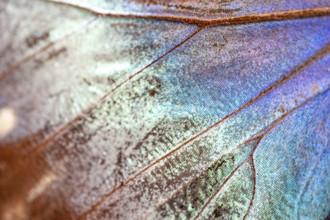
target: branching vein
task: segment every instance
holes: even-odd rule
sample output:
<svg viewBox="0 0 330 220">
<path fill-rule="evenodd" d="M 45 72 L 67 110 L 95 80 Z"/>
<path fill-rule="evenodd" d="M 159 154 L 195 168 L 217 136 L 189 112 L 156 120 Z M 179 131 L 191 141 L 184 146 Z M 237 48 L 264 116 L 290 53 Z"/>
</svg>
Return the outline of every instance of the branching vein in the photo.
<svg viewBox="0 0 330 220">
<path fill-rule="evenodd" d="M 327 89 L 313 96 L 294 108 L 289 111 L 276 121 L 264 132 L 261 135 L 257 136 L 259 139 L 255 145 L 249 156 L 233 170 L 231 174 L 228 176 L 224 182 L 218 189 L 208 200 L 197 215 L 196 220 L 200 218 L 207 207 L 211 202 L 220 192 L 224 186 L 234 175 L 245 163 L 250 163 L 251 170 L 252 174 L 252 193 L 250 202 L 247 210 L 243 218 L 245 220 L 248 216 L 249 213 L 252 208 L 256 192 L 256 169 L 254 160 L 254 156 L 255 152 L 258 148 L 260 145 L 262 140 L 273 130 L 278 126 L 290 115 L 308 103 L 312 100 L 328 91 L 329 89 L 328 87 Z"/>
</svg>

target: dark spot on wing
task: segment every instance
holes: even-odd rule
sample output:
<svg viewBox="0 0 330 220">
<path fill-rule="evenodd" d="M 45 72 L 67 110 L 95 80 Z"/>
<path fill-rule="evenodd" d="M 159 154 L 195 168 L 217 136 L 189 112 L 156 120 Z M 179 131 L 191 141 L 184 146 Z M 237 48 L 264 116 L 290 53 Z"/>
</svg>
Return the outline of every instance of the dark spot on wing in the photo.
<svg viewBox="0 0 330 220">
<path fill-rule="evenodd" d="M 44 41 L 46 41 L 49 37 L 49 32 L 47 31 L 48 32 L 39 33 L 41 32 L 36 32 L 31 35 L 27 38 L 26 37 L 26 42 L 27 46 L 31 48 L 32 47 L 36 46 L 39 42 Z"/>
</svg>

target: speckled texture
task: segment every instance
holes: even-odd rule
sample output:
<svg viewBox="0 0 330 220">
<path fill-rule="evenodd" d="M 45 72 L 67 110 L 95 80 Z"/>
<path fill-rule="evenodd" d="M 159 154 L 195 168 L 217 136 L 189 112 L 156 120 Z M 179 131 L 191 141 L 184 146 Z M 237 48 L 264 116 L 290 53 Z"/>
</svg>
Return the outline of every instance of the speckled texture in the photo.
<svg viewBox="0 0 330 220">
<path fill-rule="evenodd" d="M 153 219 L 324 219 L 330 211 L 329 145 L 330 27 L 330 16 L 300 19 L 243 24 L 200 26 L 193 24 L 147 18 L 99 16 L 74 7 L 42 1 L 21 0 L 0 2 L 0 30 L 7 30 L 0 38 L 0 51 L 4 51 L 0 58 L 0 109 L 6 108 L 12 112 L 16 123 L 13 130 L 0 140 L 0 218 L 7 219 Z M 120 1 L 116 2 L 92 1 L 95 7 L 108 7 L 115 12 L 168 14 L 208 19 L 328 6 L 326 1 L 287 2 L 287 4 L 260 2 L 210 1 L 208 5 L 203 2 L 163 2 Z M 233 8 L 241 6 L 244 10 L 224 14 L 217 8 L 224 5 Z M 189 13 L 191 7 L 199 8 Z M 32 15 L 39 18 L 35 23 Z M 32 7 L 30 14 L 25 10 Z M 245 3 L 252 7 L 242 7 Z"/>
<path fill-rule="evenodd" d="M 17 128 L 11 135 L 6 138 L 5 143 L 21 139 L 31 134 L 38 134 L 47 135 L 54 127 L 71 118 L 80 112 L 100 97 L 111 90 L 163 54 L 181 41 L 195 30 L 196 26 L 190 26 L 166 22 L 123 19 L 97 18 L 89 14 L 84 20 L 89 21 L 80 30 L 73 33 L 65 39 L 61 40 L 35 57 L 30 61 L 11 72 L 7 77 L 0 81 L 1 92 L 0 97 L 0 104 L 12 106 L 19 115 L 19 120 Z M 14 39 L 13 41 L 25 45 L 27 39 L 37 31 L 31 28 L 29 34 L 22 34 L 26 39 Z M 20 52 L 26 48 L 22 47 L 7 53 L 18 59 L 25 56 Z M 36 50 L 42 46 L 42 42 L 33 46 L 30 50 Z M 37 23 L 35 28 L 45 29 Z M 51 33 L 57 31 L 51 29 L 44 32 Z M 12 57 L 6 56 L 4 62 Z M 12 7 L 9 3 L 8 10 Z M 15 21 L 11 21 L 15 27 Z M 70 20 L 69 16 L 65 17 Z"/>
<path fill-rule="evenodd" d="M 307 69 L 301 74 L 270 92 L 265 96 L 237 114 L 230 118 L 224 121 L 206 134 L 196 140 L 192 140 L 178 151 L 164 160 L 128 185 L 125 189 L 118 192 L 118 197 L 115 193 L 111 198 L 103 207 L 103 211 L 97 211 L 94 213 L 103 213 L 94 218 L 99 219 L 105 213 L 108 213 L 110 218 L 123 219 L 127 218 L 131 214 L 124 211 L 131 210 L 142 215 L 155 203 L 160 202 L 165 199 L 187 181 L 191 178 L 200 178 L 205 181 L 203 173 L 212 168 L 206 168 L 213 163 L 221 163 L 221 158 L 225 156 L 227 164 L 223 165 L 223 173 L 215 183 L 219 186 L 236 166 L 232 162 L 239 164 L 243 159 L 239 159 L 240 156 L 247 157 L 239 149 L 248 148 L 250 152 L 257 143 L 254 137 L 259 137 L 263 139 L 271 134 L 264 135 L 268 128 L 272 130 L 277 128 L 276 123 L 284 117 L 291 113 L 292 110 L 298 111 L 303 103 L 318 92 L 313 91 L 314 84 L 318 85 L 323 84 L 322 90 L 327 88 L 330 82 L 327 74 L 329 63 L 329 57 L 327 62 L 322 61 L 318 64 Z M 185 205 L 181 206 L 176 204 L 172 205 L 172 209 L 169 203 L 169 208 L 176 211 L 177 215 L 184 214 Z M 273 157 L 269 154 L 266 160 L 273 160 L 281 156 L 274 153 Z M 197 190 L 204 191 L 206 190 L 203 185 L 200 188 L 190 187 L 188 191 Z M 326 125 L 323 125 L 323 132 L 319 134 L 324 138 L 327 138 L 326 129 Z M 199 209 L 205 203 L 210 194 L 199 202 Z M 194 198 L 198 198 L 201 193 L 193 193 L 193 197 L 188 201 L 195 201 Z M 277 184 L 274 184 L 274 192 L 281 192 L 282 188 L 277 188 Z M 287 207 L 285 200 L 283 206 L 287 209 L 293 211 L 294 207 Z M 189 211 L 186 216 L 189 218 L 195 217 Z M 173 211 L 168 211 L 169 217 L 173 215 Z M 218 187 L 211 188 L 214 194 Z M 319 215 L 324 216 L 322 209 L 317 209 L 321 212 Z M 111 212 L 106 212 L 107 208 L 111 206 Z M 305 86 L 299 88 L 295 87 L 296 84 Z M 230 159 L 232 154 L 237 161 Z M 325 99 L 325 105 L 330 105 L 326 101 Z M 267 212 L 272 211 L 271 206 Z M 175 203 L 180 203 L 178 198 Z M 239 213 L 242 218 L 244 213 Z M 258 159 L 255 166 L 258 167 Z M 322 203 L 318 205 L 324 205 L 328 203 Z M 305 82 L 306 77 L 310 80 Z M 259 145 L 263 146 L 263 141 Z M 315 209 L 312 213 L 317 213 Z M 260 215 L 261 220 L 264 215 Z M 326 170 L 327 165 L 323 166 Z M 325 142 L 323 146 L 327 146 Z M 211 184 L 207 182 L 203 184 Z"/>
<path fill-rule="evenodd" d="M 46 46 L 51 42 L 55 42 L 78 30 L 92 19 L 90 14 L 75 10 L 67 10 L 67 8 L 62 6 L 55 7 L 50 11 L 48 4 L 43 4 L 39 1 L 14 0 L 13 1 L 4 0 L 0 2 L 0 27 L 1 31 L 0 58 L 0 73 L 3 73 L 7 69 L 15 62 L 19 62 L 28 55 L 32 54 Z"/>
</svg>

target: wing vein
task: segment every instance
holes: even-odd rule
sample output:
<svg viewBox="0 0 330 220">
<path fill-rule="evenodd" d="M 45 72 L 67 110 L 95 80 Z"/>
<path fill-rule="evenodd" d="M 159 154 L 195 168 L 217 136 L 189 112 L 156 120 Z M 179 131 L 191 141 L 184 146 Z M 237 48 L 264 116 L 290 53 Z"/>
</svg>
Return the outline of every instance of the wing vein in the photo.
<svg viewBox="0 0 330 220">
<path fill-rule="evenodd" d="M 306 9 L 298 10 L 292 10 L 277 12 L 268 13 L 256 14 L 241 16 L 235 16 L 226 18 L 208 19 L 193 18 L 180 16 L 158 15 L 154 14 L 132 13 L 119 13 L 85 5 L 83 4 L 71 3 L 64 0 L 45 0 L 52 3 L 65 5 L 89 12 L 97 15 L 104 16 L 112 17 L 131 18 L 135 18 L 163 20 L 202 25 L 200 26 L 211 25 L 227 25 L 252 23 L 272 21 L 289 20 L 307 18 L 313 17 L 330 16 L 330 7 L 322 7 Z"/>
</svg>

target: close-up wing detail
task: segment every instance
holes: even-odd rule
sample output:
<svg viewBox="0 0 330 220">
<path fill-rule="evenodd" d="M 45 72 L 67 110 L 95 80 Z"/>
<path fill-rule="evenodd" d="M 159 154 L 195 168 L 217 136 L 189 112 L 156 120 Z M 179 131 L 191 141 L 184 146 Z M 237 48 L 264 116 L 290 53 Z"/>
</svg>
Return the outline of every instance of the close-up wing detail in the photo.
<svg viewBox="0 0 330 220">
<path fill-rule="evenodd" d="M 330 23 L 330 2 L 326 0 L 303 1 L 235 0 L 187 1 L 179 0 L 163 1 L 117 0 L 1 0 L 0 8 L 0 219 L 8 220 L 79 219 L 254 219 L 326 219 L 330 212 Z"/>
</svg>

